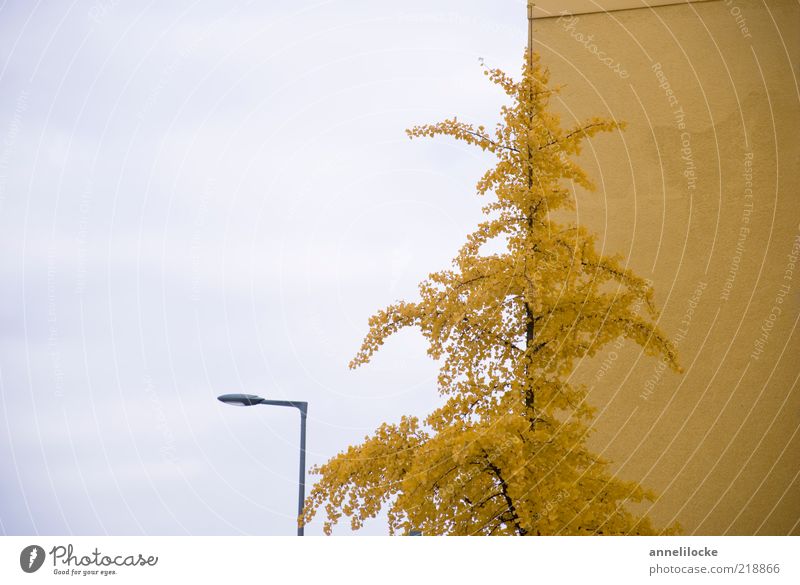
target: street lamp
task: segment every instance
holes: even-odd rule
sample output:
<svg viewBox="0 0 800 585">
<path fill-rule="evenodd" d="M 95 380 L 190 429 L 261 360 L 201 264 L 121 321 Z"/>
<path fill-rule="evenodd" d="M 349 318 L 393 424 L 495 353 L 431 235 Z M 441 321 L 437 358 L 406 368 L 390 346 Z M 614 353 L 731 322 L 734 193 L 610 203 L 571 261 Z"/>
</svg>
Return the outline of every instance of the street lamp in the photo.
<svg viewBox="0 0 800 585">
<path fill-rule="evenodd" d="M 298 519 L 297 536 L 304 536 L 304 528 L 300 521 L 302 515 L 305 496 L 305 466 L 306 444 L 306 422 L 308 407 L 308 402 L 273 400 L 268 400 L 256 395 L 244 394 L 228 394 L 217 397 L 221 402 L 237 406 L 250 406 L 259 405 L 291 407 L 297 408 L 300 412 L 301 418 L 300 453 L 298 507 Z"/>
</svg>

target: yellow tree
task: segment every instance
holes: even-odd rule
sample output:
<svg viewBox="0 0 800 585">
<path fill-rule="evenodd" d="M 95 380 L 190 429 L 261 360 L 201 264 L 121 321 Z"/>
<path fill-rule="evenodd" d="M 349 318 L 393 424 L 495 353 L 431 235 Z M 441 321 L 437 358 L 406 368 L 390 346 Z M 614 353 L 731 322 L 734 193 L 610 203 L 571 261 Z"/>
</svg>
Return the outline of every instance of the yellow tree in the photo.
<svg viewBox="0 0 800 585">
<path fill-rule="evenodd" d="M 548 104 L 556 89 L 548 85 L 549 73 L 531 51 L 518 82 L 496 69 L 484 69 L 489 79 L 506 93 L 509 104 L 501 108 L 501 122 L 492 130 L 453 119 L 408 130 L 410 138 L 447 135 L 493 153 L 498 161 L 477 183 L 477 192 L 492 199 L 483 209 L 487 217 L 468 237 L 449 270 L 433 273 L 419 285 L 420 300 L 394 304 L 372 316 L 362 347 L 350 364 L 352 368 L 365 364 L 390 335 L 405 327 L 418 327 L 429 343 L 428 355 L 442 362 L 437 384 L 444 404 L 423 420 L 408 415 L 395 424 L 383 424 L 373 435 L 312 470 L 320 476 L 305 505 L 304 523 L 324 508 L 326 534 L 344 514 L 355 529 L 385 508 L 391 534 L 419 530 L 425 534 L 532 535 L 563 534 L 658 534 L 649 520 L 632 513 L 629 504 L 653 499 L 653 494 L 635 483 L 614 477 L 607 462 L 588 451 L 586 441 L 593 410 L 586 400 L 587 389 L 569 380 L 577 361 L 621 336 L 640 345 L 649 356 L 664 356 L 675 370 L 679 370 L 673 346 L 654 324 L 656 313 L 650 283 L 622 265 L 619 258 L 599 255 L 593 234 L 568 219 L 573 203 L 571 185 L 594 189 L 587 175 L 570 157 L 580 154 L 582 142 L 600 132 L 621 129 L 621 122 L 595 118 L 566 129 Z M 486 253 L 483 246 L 492 239 L 502 242 L 503 253 Z"/>
</svg>

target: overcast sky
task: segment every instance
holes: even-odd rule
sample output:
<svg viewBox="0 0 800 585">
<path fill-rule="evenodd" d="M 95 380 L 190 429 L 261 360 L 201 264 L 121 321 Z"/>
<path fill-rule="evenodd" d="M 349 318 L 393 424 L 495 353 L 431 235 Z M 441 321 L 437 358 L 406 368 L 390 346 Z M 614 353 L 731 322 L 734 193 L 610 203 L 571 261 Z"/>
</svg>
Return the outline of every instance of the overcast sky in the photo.
<svg viewBox="0 0 800 585">
<path fill-rule="evenodd" d="M 0 13 L 0 434 L 0 532 L 11 534 L 293 534 L 296 502 L 298 419 L 296 411 L 273 408 L 236 409 L 215 401 L 219 393 L 246 392 L 309 402 L 309 464 L 321 463 L 387 420 L 429 412 L 437 403 L 435 368 L 418 333 L 409 330 L 390 342 L 372 364 L 355 372 L 347 369 L 374 311 L 395 300 L 416 295 L 416 284 L 430 272 L 445 267 L 480 216 L 473 185 L 490 160 L 447 140 L 410 142 L 404 128 L 454 115 L 492 123 L 503 97 L 482 75 L 478 60 L 517 71 L 526 36 L 524 2 L 440 1 L 433 10 L 427 1 L 120 2 L 110 1 L 64 3 L 3 2 Z M 383 520 L 369 525 L 364 533 L 386 533 Z"/>
</svg>

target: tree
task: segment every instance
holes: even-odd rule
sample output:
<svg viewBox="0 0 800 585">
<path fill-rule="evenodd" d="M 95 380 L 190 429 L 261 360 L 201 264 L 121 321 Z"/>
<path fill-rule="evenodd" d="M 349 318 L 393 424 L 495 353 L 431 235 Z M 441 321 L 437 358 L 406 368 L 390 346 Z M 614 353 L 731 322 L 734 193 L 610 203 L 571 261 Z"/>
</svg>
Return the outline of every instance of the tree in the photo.
<svg viewBox="0 0 800 585">
<path fill-rule="evenodd" d="M 312 470 L 320 476 L 307 501 L 303 521 L 307 522 L 324 506 L 326 533 L 345 514 L 355 530 L 386 506 L 391 534 L 419 530 L 426 534 L 536 535 L 559 534 L 658 534 L 648 517 L 637 517 L 628 504 L 653 500 L 654 494 L 634 482 L 618 479 L 609 469 L 609 463 L 589 452 L 586 443 L 593 409 L 587 402 L 587 388 L 569 380 L 578 359 L 593 355 L 606 344 L 621 337 L 639 344 L 647 355 L 661 356 L 679 372 L 675 348 L 653 322 L 657 315 L 650 283 L 621 265 L 621 258 L 599 255 L 593 234 L 568 219 L 574 204 L 570 185 L 594 190 L 590 179 L 571 157 L 580 154 L 582 143 L 596 134 L 623 128 L 620 122 L 598 118 L 565 129 L 548 103 L 558 88 L 549 87 L 549 72 L 541 65 L 538 55 L 529 54 L 519 82 L 497 69 L 484 68 L 484 74 L 510 98 L 494 131 L 453 119 L 407 130 L 411 138 L 447 135 L 494 154 L 498 163 L 478 181 L 477 192 L 492 199 L 483 209 L 487 217 L 468 237 L 449 270 L 434 273 L 419 285 L 420 300 L 396 303 L 372 316 L 362 347 L 349 366 L 366 364 L 389 336 L 405 327 L 418 327 L 429 343 L 428 355 L 442 362 L 437 384 L 445 403 L 423 420 L 405 415 L 397 424 L 382 424 L 373 435 Z M 490 239 L 503 243 L 503 253 L 481 252 Z M 660 532 L 678 531 L 676 525 Z"/>
</svg>

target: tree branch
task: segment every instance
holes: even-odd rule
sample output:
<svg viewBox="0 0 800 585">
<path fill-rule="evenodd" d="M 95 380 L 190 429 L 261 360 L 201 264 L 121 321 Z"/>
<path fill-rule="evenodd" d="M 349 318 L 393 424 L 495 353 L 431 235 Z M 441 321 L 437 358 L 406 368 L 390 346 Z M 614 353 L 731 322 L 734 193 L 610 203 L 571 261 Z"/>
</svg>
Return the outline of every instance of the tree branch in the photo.
<svg viewBox="0 0 800 585">
<path fill-rule="evenodd" d="M 485 140 L 494 146 L 498 148 L 504 148 L 518 153 L 519 151 L 517 148 L 502 144 L 492 140 L 487 136 L 481 134 L 477 132 L 469 130 L 465 130 L 466 133 L 471 135 L 481 140 Z"/>
<path fill-rule="evenodd" d="M 508 493 L 508 487 L 505 481 L 501 476 L 500 469 L 490 461 L 488 459 L 488 453 L 487 455 L 487 466 L 495 475 L 500 483 L 501 493 L 508 509 L 513 524 L 517 532 L 520 536 L 524 536 L 528 534 L 528 531 L 520 525 L 519 520 L 520 520 L 513 502 Z"/>
<path fill-rule="evenodd" d="M 595 127 L 604 125 L 600 123 L 594 123 L 580 128 L 568 133 L 561 140 L 557 139 L 547 143 L 537 148 L 537 150 L 543 150 L 543 149 L 553 145 L 567 140 L 577 134 L 584 133 L 589 129 Z"/>
</svg>

